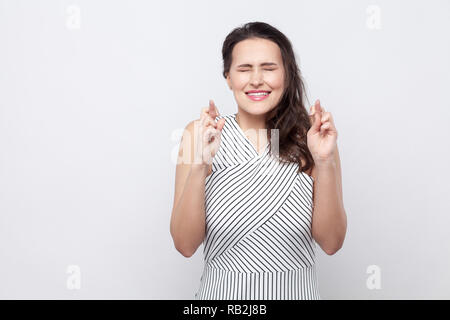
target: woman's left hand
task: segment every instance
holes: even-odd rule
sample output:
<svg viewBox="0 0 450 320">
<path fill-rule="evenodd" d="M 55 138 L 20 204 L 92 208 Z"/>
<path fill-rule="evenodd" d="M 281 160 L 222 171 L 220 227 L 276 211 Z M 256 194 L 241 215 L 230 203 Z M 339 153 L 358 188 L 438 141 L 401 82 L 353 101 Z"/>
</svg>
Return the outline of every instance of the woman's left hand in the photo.
<svg viewBox="0 0 450 320">
<path fill-rule="evenodd" d="M 310 112 L 311 127 L 307 133 L 307 144 L 313 158 L 316 163 L 331 161 L 333 160 L 337 147 L 337 132 L 330 112 L 326 112 L 321 106 L 319 100 L 316 100 L 315 105 L 311 107 Z"/>
</svg>

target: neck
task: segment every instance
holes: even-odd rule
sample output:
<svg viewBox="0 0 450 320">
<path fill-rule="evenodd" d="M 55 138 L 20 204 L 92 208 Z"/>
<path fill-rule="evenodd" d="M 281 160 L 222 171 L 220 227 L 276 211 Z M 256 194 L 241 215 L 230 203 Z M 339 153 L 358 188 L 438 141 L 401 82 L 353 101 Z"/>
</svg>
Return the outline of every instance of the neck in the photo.
<svg viewBox="0 0 450 320">
<path fill-rule="evenodd" d="M 266 114 L 258 115 L 253 115 L 239 110 L 236 116 L 236 120 L 238 124 L 247 137 L 256 145 L 260 144 L 265 145 L 267 142 L 267 133 L 265 121 L 266 119 Z"/>
<path fill-rule="evenodd" d="M 244 112 L 246 111 L 239 110 L 237 114 L 236 115 L 236 119 L 239 125 L 244 132 L 248 130 L 254 130 L 258 131 L 260 129 L 266 129 L 266 123 L 265 125 L 266 116 L 265 114 L 259 115 L 254 115 Z"/>
</svg>

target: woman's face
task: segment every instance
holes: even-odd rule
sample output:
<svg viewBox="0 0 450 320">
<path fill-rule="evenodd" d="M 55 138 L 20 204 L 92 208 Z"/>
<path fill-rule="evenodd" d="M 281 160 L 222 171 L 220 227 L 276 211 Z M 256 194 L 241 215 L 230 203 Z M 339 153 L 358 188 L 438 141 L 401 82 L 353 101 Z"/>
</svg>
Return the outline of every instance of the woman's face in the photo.
<svg viewBox="0 0 450 320">
<path fill-rule="evenodd" d="M 277 44 L 269 40 L 260 38 L 254 38 L 241 41 L 234 46 L 232 53 L 232 63 L 230 67 L 230 71 L 227 77 L 227 82 L 229 86 L 233 91 L 236 100 L 239 107 L 249 114 L 260 115 L 266 113 L 275 107 L 279 101 L 283 93 L 284 87 L 284 75 L 285 75 L 281 52 Z M 248 94 L 251 90 L 271 92 L 266 96 L 253 96 Z"/>
</svg>

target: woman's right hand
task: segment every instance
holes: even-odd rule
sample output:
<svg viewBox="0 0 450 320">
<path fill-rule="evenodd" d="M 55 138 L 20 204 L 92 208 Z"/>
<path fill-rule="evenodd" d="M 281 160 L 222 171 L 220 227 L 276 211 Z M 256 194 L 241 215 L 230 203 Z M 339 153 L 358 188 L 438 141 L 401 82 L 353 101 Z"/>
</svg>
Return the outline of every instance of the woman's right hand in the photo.
<svg viewBox="0 0 450 320">
<path fill-rule="evenodd" d="M 209 102 L 209 107 L 203 108 L 200 115 L 200 120 L 195 131 L 194 144 L 195 144 L 194 153 L 194 165 L 199 165 L 202 167 L 209 167 L 220 146 L 222 129 L 225 123 L 225 118 L 220 119 L 216 123 L 215 118 L 220 115 L 212 99 Z"/>
</svg>

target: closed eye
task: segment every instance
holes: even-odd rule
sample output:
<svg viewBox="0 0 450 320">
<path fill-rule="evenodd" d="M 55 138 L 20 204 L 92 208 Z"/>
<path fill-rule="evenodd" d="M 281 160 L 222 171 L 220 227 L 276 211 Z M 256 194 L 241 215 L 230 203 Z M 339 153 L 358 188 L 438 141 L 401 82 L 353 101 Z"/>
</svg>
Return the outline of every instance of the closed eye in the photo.
<svg viewBox="0 0 450 320">
<path fill-rule="evenodd" d="M 275 69 L 263 69 L 266 71 L 273 71 L 277 69 Z M 238 72 L 246 72 L 250 70 L 248 70 L 238 70 Z"/>
</svg>

